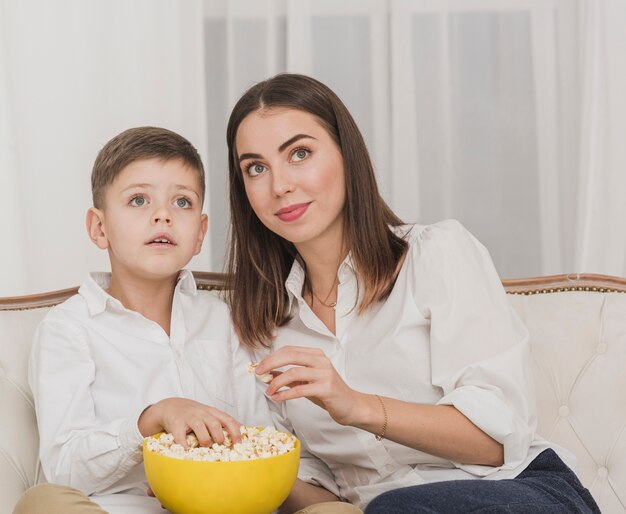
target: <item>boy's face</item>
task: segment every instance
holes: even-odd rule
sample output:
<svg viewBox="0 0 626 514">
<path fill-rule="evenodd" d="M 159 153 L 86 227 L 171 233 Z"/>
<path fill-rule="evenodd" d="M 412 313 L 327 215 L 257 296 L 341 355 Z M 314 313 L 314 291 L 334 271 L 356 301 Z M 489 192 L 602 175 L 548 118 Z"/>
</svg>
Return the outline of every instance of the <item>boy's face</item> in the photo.
<svg viewBox="0 0 626 514">
<path fill-rule="evenodd" d="M 190 259 L 199 252 L 207 229 L 207 216 L 201 212 L 202 202 L 200 186 L 196 172 L 179 159 L 164 161 L 156 158 L 135 161 L 124 168 L 106 190 L 104 208 L 100 210 L 93 208 L 89 210 L 87 219 L 90 236 L 99 247 L 108 250 L 113 273 L 123 280 L 124 276 L 147 279 L 171 278 L 187 265 Z"/>
</svg>

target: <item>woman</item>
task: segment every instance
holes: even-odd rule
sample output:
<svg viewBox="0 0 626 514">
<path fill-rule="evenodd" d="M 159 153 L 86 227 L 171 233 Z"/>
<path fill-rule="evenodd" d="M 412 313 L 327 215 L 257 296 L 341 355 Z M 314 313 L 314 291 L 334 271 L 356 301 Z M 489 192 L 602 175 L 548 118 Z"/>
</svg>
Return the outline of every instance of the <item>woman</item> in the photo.
<svg viewBox="0 0 626 514">
<path fill-rule="evenodd" d="M 284 73 L 251 87 L 234 107 L 228 126 L 231 220 L 228 299 L 240 341 L 249 346 L 265 346 L 274 350 L 257 365 L 256 374 L 273 373 L 267 391 L 278 423 L 296 432 L 304 450 L 298 487 L 283 508 L 289 512 L 317 502 L 343 498 L 371 513 L 502 511 L 599 512 L 593 500 L 561 457 L 571 463 L 569 453 L 537 437 L 527 332 L 510 307 L 487 251 L 455 220 L 428 226 L 404 225 L 380 197 L 364 140 L 345 106 L 331 90 L 313 78 Z"/>
</svg>

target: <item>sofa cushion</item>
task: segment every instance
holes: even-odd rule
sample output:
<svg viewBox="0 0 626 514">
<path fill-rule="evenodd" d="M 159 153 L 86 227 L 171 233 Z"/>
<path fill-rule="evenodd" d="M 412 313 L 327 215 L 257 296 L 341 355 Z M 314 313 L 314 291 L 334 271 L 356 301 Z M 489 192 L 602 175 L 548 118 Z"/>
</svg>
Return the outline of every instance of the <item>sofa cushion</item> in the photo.
<svg viewBox="0 0 626 514">
<path fill-rule="evenodd" d="M 538 410 L 538 431 L 543 437 L 567 448 L 575 454 L 578 461 L 577 472 L 583 484 L 588 487 L 604 513 L 622 513 L 626 511 L 626 294 L 569 291 L 534 295 L 509 295 L 511 302 L 530 331 Z"/>
<path fill-rule="evenodd" d="M 569 287 L 569 278 L 547 277 L 543 279 L 531 279 L 544 294 L 509 294 L 510 301 L 529 329 L 536 382 L 539 434 L 573 451 L 578 460 L 578 472 L 584 485 L 588 487 L 604 514 L 626 514 L 626 364 L 626 294 L 608 292 L 603 288 L 585 287 L 583 292 Z M 15 503 L 26 488 L 44 480 L 37 458 L 38 436 L 31 395 L 27 383 L 27 362 L 34 330 L 48 309 L 42 308 L 15 310 L 14 303 L 3 304 L 0 298 L 0 514 L 10 514 Z M 223 278 L 215 274 L 195 274 L 200 288 L 209 290 L 222 284 Z M 568 292 L 541 290 L 542 284 L 554 282 L 556 278 L 568 285 Z M 76 289 L 39 297 L 48 305 L 71 295 Z M 510 281 L 509 291 L 525 291 L 526 281 Z M 619 288 L 626 291 L 623 279 L 616 279 Z M 604 285 L 607 276 L 597 282 Z"/>
<path fill-rule="evenodd" d="M 38 460 L 38 436 L 33 403 L 27 380 L 27 364 L 33 334 L 37 325 L 47 312 L 47 307 L 38 309 L 13 311 L 0 311 L 0 499 L 0 514 L 10 514 L 12 508 L 25 489 L 44 480 Z"/>
</svg>

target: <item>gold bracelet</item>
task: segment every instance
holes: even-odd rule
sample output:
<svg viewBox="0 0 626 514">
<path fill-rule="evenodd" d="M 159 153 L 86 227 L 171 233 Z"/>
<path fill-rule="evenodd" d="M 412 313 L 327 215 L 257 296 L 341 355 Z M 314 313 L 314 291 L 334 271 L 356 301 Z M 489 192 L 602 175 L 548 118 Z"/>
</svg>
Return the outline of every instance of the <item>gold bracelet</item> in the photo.
<svg viewBox="0 0 626 514">
<path fill-rule="evenodd" d="M 386 431 L 388 423 L 388 416 L 386 408 L 382 398 L 378 395 L 375 395 L 378 399 L 382 407 L 384 415 L 384 421 L 380 434 L 376 435 L 375 436 L 376 440 L 381 441 L 385 436 Z"/>
</svg>

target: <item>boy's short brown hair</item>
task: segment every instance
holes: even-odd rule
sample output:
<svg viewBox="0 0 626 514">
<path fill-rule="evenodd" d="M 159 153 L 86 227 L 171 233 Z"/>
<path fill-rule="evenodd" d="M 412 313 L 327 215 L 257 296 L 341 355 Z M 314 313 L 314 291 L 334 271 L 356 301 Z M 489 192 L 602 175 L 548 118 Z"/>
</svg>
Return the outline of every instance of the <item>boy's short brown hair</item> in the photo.
<svg viewBox="0 0 626 514">
<path fill-rule="evenodd" d="M 158 127 L 136 127 L 124 131 L 113 138 L 101 149 L 97 156 L 92 170 L 91 181 L 93 204 L 95 208 L 103 208 L 106 189 L 126 166 L 138 160 L 155 158 L 164 160 L 179 159 L 196 171 L 201 191 L 200 198 L 204 200 L 205 186 L 205 179 L 204 170 L 200 155 L 196 149 L 187 139 L 172 131 Z"/>
</svg>

